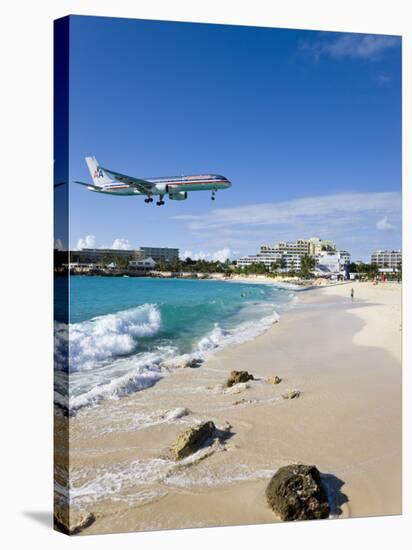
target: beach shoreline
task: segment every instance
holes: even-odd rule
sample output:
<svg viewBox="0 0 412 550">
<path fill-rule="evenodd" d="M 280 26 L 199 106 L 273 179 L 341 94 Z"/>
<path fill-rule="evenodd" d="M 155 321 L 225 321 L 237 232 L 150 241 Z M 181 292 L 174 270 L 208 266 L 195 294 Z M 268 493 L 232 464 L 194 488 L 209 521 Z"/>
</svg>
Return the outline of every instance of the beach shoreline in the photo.
<svg viewBox="0 0 412 550">
<path fill-rule="evenodd" d="M 104 401 L 94 408 L 82 410 L 69 421 L 73 502 L 92 511 L 97 520 L 84 533 L 162 529 L 203 526 L 277 522 L 265 501 L 264 490 L 271 476 L 282 465 L 299 462 L 315 464 L 323 474 L 333 503 L 333 516 L 348 517 L 400 514 L 401 508 L 401 285 L 388 283 L 376 286 L 369 283 L 354 283 L 355 299 L 352 304 L 349 296 L 350 284 L 333 285 L 299 293 L 296 306 L 282 315 L 281 320 L 255 339 L 219 350 L 198 368 L 180 368 L 151 387 L 120 399 Z M 218 427 L 230 426 L 231 437 L 209 455 L 182 465 L 174 464 L 167 451 L 182 430 L 200 420 L 213 420 Z M 256 379 L 235 393 L 224 389 L 223 384 L 231 370 L 249 370 Z M 295 388 L 302 393 L 298 399 L 284 400 L 281 393 Z M 266 378 L 277 375 L 283 380 L 277 386 L 267 383 Z M 186 414 L 164 414 L 185 409 Z"/>
</svg>

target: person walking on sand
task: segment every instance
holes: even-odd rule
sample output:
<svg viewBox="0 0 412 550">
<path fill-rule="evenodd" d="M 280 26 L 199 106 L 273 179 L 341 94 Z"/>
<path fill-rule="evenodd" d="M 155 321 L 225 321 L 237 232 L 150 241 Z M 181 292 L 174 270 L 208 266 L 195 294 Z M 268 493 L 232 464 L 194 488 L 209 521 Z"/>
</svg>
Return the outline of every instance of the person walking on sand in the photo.
<svg viewBox="0 0 412 550">
<path fill-rule="evenodd" d="M 353 303 L 354 297 L 354 289 L 352 288 L 350 294 L 351 300 Z"/>
</svg>

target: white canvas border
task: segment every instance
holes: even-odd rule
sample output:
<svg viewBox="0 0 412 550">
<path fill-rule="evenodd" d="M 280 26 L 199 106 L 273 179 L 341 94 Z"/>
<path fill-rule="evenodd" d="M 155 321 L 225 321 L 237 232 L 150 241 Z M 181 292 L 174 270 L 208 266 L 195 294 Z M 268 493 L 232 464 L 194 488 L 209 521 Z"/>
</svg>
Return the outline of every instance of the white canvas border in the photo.
<svg viewBox="0 0 412 550">
<path fill-rule="evenodd" d="M 35 546 L 43 549 L 68 547 L 105 549 L 118 545 L 124 548 L 149 547 L 166 548 L 225 548 L 233 545 L 240 549 L 261 546 L 320 548 L 402 548 L 407 545 L 411 513 L 410 439 L 406 431 L 410 425 L 411 406 L 409 365 L 410 351 L 404 348 L 404 516 L 303 523 L 83 537 L 73 540 L 54 532 L 45 525 L 52 502 L 52 354 L 52 285 L 51 281 L 52 255 L 52 19 L 69 13 L 173 20 L 394 34 L 403 35 L 403 103 L 404 237 L 404 303 L 410 303 L 410 218 L 411 192 L 408 186 L 411 176 L 410 156 L 411 146 L 411 27 L 407 1 L 376 2 L 372 0 L 336 2 L 322 0 L 277 2 L 255 1 L 249 4 L 226 0 L 197 2 L 183 1 L 89 0 L 44 0 L 40 3 L 17 0 L 2 10 L 1 50 L 3 54 L 1 95 L 2 169 L 1 217 L 3 252 L 1 295 L 3 335 L 2 354 L 2 380 L 1 417 L 4 422 L 3 434 L 1 501 L 4 506 L 2 536 L 6 548 Z M 404 346 L 409 338 L 410 311 L 404 306 Z"/>
</svg>

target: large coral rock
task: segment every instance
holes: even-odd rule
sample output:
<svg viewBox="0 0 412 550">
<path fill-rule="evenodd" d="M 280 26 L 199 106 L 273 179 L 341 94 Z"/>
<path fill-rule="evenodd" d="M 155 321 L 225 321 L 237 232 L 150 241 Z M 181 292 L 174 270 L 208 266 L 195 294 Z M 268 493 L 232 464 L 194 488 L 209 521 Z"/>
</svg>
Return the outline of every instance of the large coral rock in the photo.
<svg viewBox="0 0 412 550">
<path fill-rule="evenodd" d="M 254 378 L 252 374 L 250 374 L 246 371 L 237 371 L 235 370 L 231 372 L 229 377 L 226 383 L 227 387 L 230 387 L 236 384 L 241 383 L 245 383 L 249 381 L 250 380 L 254 380 Z"/>
<path fill-rule="evenodd" d="M 199 424 L 186 430 L 181 434 L 179 436 L 174 444 L 170 449 L 173 456 L 178 460 L 186 457 L 192 454 L 198 450 L 210 439 L 215 435 L 216 429 L 215 424 L 211 421 L 207 421 Z"/>
<path fill-rule="evenodd" d="M 56 529 L 66 534 L 71 535 L 77 534 L 91 525 L 95 521 L 95 517 L 93 513 L 73 507 L 60 506 L 56 506 L 54 512 L 54 524 Z"/>
<path fill-rule="evenodd" d="M 266 489 L 266 495 L 268 503 L 275 513 L 283 521 L 307 520 L 328 518 L 330 511 L 327 495 L 321 484 L 320 474 L 318 470 L 315 466 L 297 464 L 281 467 L 272 478 Z"/>
</svg>

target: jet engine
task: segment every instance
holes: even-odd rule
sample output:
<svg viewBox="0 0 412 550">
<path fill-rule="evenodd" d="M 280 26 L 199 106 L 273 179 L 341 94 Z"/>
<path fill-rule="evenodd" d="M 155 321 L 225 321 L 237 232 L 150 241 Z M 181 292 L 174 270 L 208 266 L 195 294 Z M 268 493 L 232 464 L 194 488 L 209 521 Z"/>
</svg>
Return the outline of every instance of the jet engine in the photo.
<svg viewBox="0 0 412 550">
<path fill-rule="evenodd" d="M 177 192 L 169 193 L 169 199 L 172 200 L 186 200 L 188 196 L 187 192 L 183 191 L 179 191 Z"/>
</svg>

